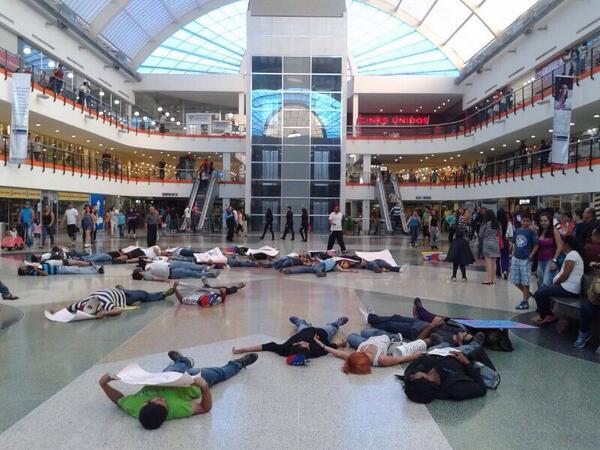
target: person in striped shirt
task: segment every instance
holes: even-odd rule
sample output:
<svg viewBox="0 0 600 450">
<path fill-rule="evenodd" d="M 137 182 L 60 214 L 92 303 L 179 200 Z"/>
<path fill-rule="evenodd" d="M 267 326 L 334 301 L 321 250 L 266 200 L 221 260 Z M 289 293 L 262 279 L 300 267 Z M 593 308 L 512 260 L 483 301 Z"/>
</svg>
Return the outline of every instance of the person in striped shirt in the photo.
<svg viewBox="0 0 600 450">
<path fill-rule="evenodd" d="M 106 288 L 94 292 L 84 299 L 80 301 L 63 307 L 72 313 L 80 311 L 93 315 L 98 319 L 110 316 L 120 315 L 124 308 L 128 306 L 132 306 L 139 303 L 146 303 L 160 301 L 173 294 L 177 285 L 175 283 L 172 287 L 164 291 L 150 293 L 142 290 L 134 290 L 126 289 L 122 286 L 118 285 L 114 288 Z"/>
</svg>

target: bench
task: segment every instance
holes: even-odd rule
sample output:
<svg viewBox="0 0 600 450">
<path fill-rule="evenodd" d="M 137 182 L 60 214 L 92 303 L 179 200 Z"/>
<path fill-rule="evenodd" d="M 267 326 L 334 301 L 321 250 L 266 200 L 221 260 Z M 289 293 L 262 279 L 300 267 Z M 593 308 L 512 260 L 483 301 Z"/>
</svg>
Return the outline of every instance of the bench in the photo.
<svg viewBox="0 0 600 450">
<path fill-rule="evenodd" d="M 560 318 L 559 331 L 565 331 L 571 321 L 579 321 L 580 315 L 579 310 L 582 305 L 587 299 L 587 294 L 593 280 L 593 276 L 589 275 L 584 275 L 582 281 L 582 296 L 578 298 L 556 297 L 551 297 L 553 303 L 552 310 L 554 315 Z M 592 334 L 595 336 L 600 337 L 600 314 L 597 313 L 594 317 L 592 324 Z"/>
</svg>

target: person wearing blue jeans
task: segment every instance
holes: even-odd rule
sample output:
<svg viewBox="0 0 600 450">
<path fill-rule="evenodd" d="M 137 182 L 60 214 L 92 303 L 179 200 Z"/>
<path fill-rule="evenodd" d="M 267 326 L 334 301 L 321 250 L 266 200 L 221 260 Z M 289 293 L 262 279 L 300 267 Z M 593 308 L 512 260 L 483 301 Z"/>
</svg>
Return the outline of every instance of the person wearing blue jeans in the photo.
<svg viewBox="0 0 600 450">
<path fill-rule="evenodd" d="M 397 266 L 393 266 L 387 262 L 379 259 L 372 261 L 364 261 L 361 263 L 361 267 L 372 271 L 376 273 L 387 272 L 394 272 L 399 273 L 401 268 Z"/>
<path fill-rule="evenodd" d="M 7 300 L 17 300 L 18 298 L 19 297 L 13 295 L 10 291 L 9 288 L 0 281 L 0 294 L 2 295 L 2 299 Z"/>
<path fill-rule="evenodd" d="M 212 396 L 209 388 L 232 377 L 242 369 L 254 363 L 259 358 L 256 353 L 250 354 L 236 360 L 229 361 L 224 367 L 195 369 L 193 359 L 186 357 L 174 350 L 167 353 L 173 362 L 165 368 L 163 372 L 176 372 L 197 375 L 190 386 L 181 387 L 167 386 L 145 386 L 135 394 L 127 396 L 110 386 L 110 382 L 119 378 L 106 372 L 100 379 L 99 383 L 106 396 L 126 413 L 138 419 L 143 427 L 151 430 L 159 428 L 165 420 L 185 418 L 209 412 L 212 408 Z"/>
<path fill-rule="evenodd" d="M 575 347 L 580 348 L 584 348 L 587 343 L 592 337 L 591 326 L 594 315 L 600 313 L 600 305 L 591 303 L 589 300 L 585 300 L 580 307 L 580 323 L 578 336 L 574 344 Z M 596 351 L 596 355 L 600 355 L 600 345 Z"/>
<path fill-rule="evenodd" d="M 142 290 L 136 290 L 126 289 L 121 286 L 117 287 L 124 292 L 126 296 L 126 302 L 128 307 L 138 302 L 144 303 L 155 302 L 163 300 L 167 295 L 163 292 L 152 292 L 152 293 Z"/>
<path fill-rule="evenodd" d="M 255 262 L 256 261 L 244 260 L 239 260 L 236 258 L 227 258 L 227 262 L 226 264 L 230 267 L 260 267 L 260 264 Z"/>
<path fill-rule="evenodd" d="M 95 264 L 105 263 L 109 263 L 113 261 L 113 259 L 109 254 L 105 253 L 97 253 L 97 254 L 81 256 L 81 260 Z"/>
<path fill-rule="evenodd" d="M 335 321 L 319 327 L 317 328 L 324 330 L 327 336 L 327 340 L 331 342 L 333 338 L 339 330 L 339 327 L 347 323 L 348 319 L 344 317 L 340 317 Z M 299 332 L 307 328 L 313 327 L 313 325 L 309 322 L 304 319 L 294 316 L 290 316 L 289 321 L 296 327 L 296 331 Z"/>
<path fill-rule="evenodd" d="M 282 268 L 282 272 L 287 274 L 314 273 L 318 277 L 325 277 L 327 272 L 333 271 L 348 272 L 352 272 L 356 273 L 356 270 L 341 268 L 334 258 L 330 258 L 317 262 L 315 265 L 291 267 L 283 269 Z"/>
<path fill-rule="evenodd" d="M 304 264 L 303 260 L 299 257 L 283 256 L 278 258 L 274 259 L 269 263 L 264 265 L 263 267 L 276 269 L 277 270 L 283 269 L 294 266 L 300 266 Z"/>
<path fill-rule="evenodd" d="M 402 341 L 402 336 L 397 333 L 390 333 L 379 329 L 373 328 L 364 328 L 360 333 L 351 333 L 347 336 L 347 340 L 349 345 L 354 348 L 358 348 L 360 345 L 371 337 L 385 335 L 389 337 L 391 342 L 398 342 Z"/>
</svg>

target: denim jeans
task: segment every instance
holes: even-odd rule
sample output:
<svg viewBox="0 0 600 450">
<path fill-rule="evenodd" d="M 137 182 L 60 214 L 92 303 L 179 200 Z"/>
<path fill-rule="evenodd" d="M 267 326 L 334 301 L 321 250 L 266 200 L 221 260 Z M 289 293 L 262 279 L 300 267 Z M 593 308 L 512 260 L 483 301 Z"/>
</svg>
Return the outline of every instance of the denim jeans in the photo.
<svg viewBox="0 0 600 450">
<path fill-rule="evenodd" d="M 325 264 L 321 262 L 310 266 L 303 266 L 291 267 L 286 270 L 288 270 L 290 274 L 311 273 L 325 272 Z"/>
<path fill-rule="evenodd" d="M 284 257 L 280 257 L 273 260 L 270 266 L 275 269 L 279 269 L 291 267 L 297 265 L 301 265 L 301 261 L 300 258 L 295 257 L 283 256 Z"/>
<path fill-rule="evenodd" d="M 411 238 L 410 243 L 412 245 L 416 245 L 418 239 L 419 229 L 418 225 L 414 225 L 410 227 Z"/>
<path fill-rule="evenodd" d="M 368 319 L 368 323 L 373 327 L 390 333 L 397 334 L 399 333 L 410 339 L 415 339 L 423 328 L 429 324 L 423 321 L 416 319 L 398 315 L 386 316 L 380 316 L 373 314 L 369 314 Z"/>
<path fill-rule="evenodd" d="M 81 257 L 82 260 L 87 262 L 96 263 L 103 263 L 112 262 L 112 260 L 111 256 L 106 253 L 97 253 L 99 254 L 90 255 L 86 255 Z"/>
<path fill-rule="evenodd" d="M 76 266 L 59 266 L 57 274 L 98 274 L 98 268 L 93 266 L 86 266 L 82 267 Z"/>
<path fill-rule="evenodd" d="M 24 237 L 25 245 L 30 248 L 33 244 L 33 223 L 23 223 L 24 231 Z"/>
<path fill-rule="evenodd" d="M 229 361 L 224 367 L 204 368 L 195 368 L 191 366 L 189 358 L 181 358 L 167 366 L 162 372 L 172 372 L 187 373 L 193 376 L 200 374 L 207 382 L 210 388 L 211 387 L 232 377 L 238 373 L 242 368 L 241 364 L 231 361 Z"/>
<path fill-rule="evenodd" d="M 347 337 L 348 344 L 353 348 L 357 348 L 370 337 L 386 335 L 392 340 L 398 340 L 399 338 L 397 334 L 389 333 L 380 329 L 370 328 L 364 328 L 360 334 L 356 333 L 350 333 Z"/>
<path fill-rule="evenodd" d="M 537 311 L 542 318 L 552 314 L 551 307 L 551 297 L 579 297 L 579 294 L 574 294 L 566 290 L 560 285 L 556 285 L 552 284 L 552 285 L 540 288 L 533 294 L 537 305 Z"/>
<path fill-rule="evenodd" d="M 208 270 L 208 267 L 205 265 L 200 265 L 193 262 L 177 261 L 170 261 L 169 265 L 171 269 L 183 269 L 204 272 Z"/>
<path fill-rule="evenodd" d="M 337 321 L 326 324 L 327 325 L 316 327 L 322 329 L 327 333 L 328 341 L 331 342 L 333 338 L 338 331 L 339 325 Z M 312 327 L 311 323 L 303 319 L 299 319 L 298 321 L 294 323 L 298 332 L 306 328 Z"/>
<path fill-rule="evenodd" d="M 42 242 L 42 246 L 45 246 L 46 241 L 47 237 L 50 237 L 50 245 L 53 246 L 54 244 L 54 231 L 52 227 L 44 226 L 42 228 L 42 234 L 41 238 Z"/>
<path fill-rule="evenodd" d="M 197 278 L 203 278 L 201 277 L 210 278 L 216 278 L 217 274 L 213 272 L 207 271 L 203 271 L 193 270 L 185 268 L 172 268 L 171 266 L 170 273 L 170 279 Z"/>
<path fill-rule="evenodd" d="M 164 300 L 165 296 L 163 292 L 150 293 L 143 290 L 136 290 L 122 289 L 126 296 L 126 304 L 129 306 L 136 302 L 154 302 Z"/>
<path fill-rule="evenodd" d="M 11 293 L 10 292 L 7 286 L 5 285 L 0 281 L 0 293 L 2 296 L 3 297 L 7 296 Z"/>
<path fill-rule="evenodd" d="M 591 324 L 594 313 L 600 311 L 600 306 L 595 305 L 588 301 L 584 301 L 580 309 L 580 331 L 584 333 L 590 332 L 591 328 Z M 1 282 L 0 285 L 1 288 Z"/>
<path fill-rule="evenodd" d="M 537 274 L 537 279 L 538 287 L 543 287 L 552 285 L 553 281 L 556 271 L 550 270 L 550 266 L 551 260 L 542 261 L 538 260 Z"/>
<path fill-rule="evenodd" d="M 367 263 L 367 268 L 368 270 L 377 271 L 381 269 L 386 269 L 392 272 L 399 272 L 401 268 L 397 267 L 394 267 L 385 261 L 380 259 L 372 261 L 371 261 Z"/>
<path fill-rule="evenodd" d="M 257 263 L 256 263 L 252 261 L 242 261 L 235 258 L 228 258 L 227 260 L 227 264 L 231 267 L 257 267 Z"/>
<path fill-rule="evenodd" d="M 439 235 L 439 230 L 437 226 L 431 226 L 429 232 L 430 230 L 430 247 L 435 247 L 437 246 L 437 242 Z"/>
</svg>

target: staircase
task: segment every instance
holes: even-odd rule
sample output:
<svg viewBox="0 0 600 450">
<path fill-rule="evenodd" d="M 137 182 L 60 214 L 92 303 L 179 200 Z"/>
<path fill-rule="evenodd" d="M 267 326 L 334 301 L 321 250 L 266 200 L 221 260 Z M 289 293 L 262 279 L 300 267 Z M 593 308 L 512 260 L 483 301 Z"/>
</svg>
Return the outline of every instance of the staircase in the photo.
<svg viewBox="0 0 600 450">
<path fill-rule="evenodd" d="M 204 230 L 205 223 L 215 198 L 217 189 L 217 176 L 212 176 L 209 181 L 207 186 L 201 186 L 201 182 L 200 177 L 197 177 L 193 184 L 191 193 L 188 202 L 187 207 L 191 209 L 196 203 L 201 209 L 201 215 L 197 227 L 198 230 Z M 185 231 L 186 224 L 183 222 L 180 231 Z"/>
</svg>

